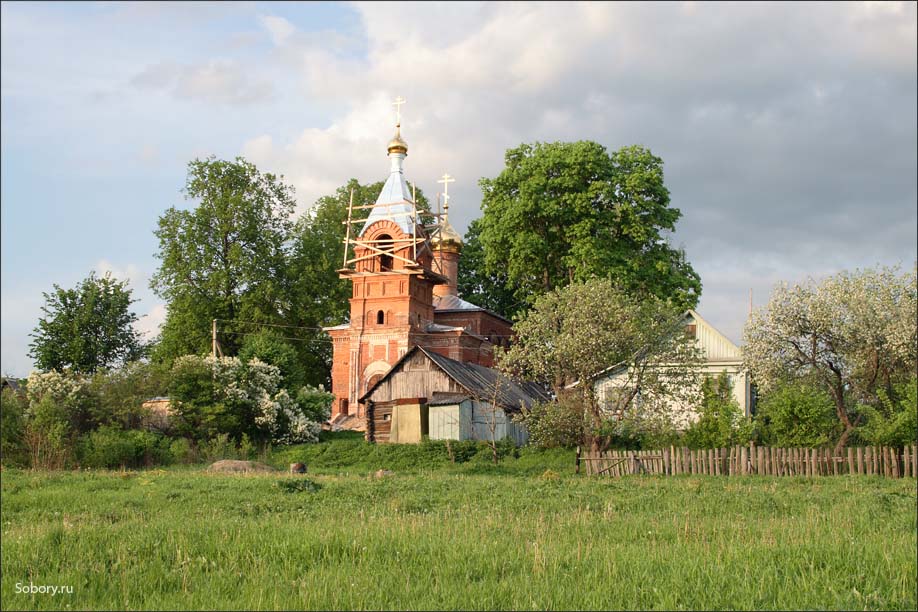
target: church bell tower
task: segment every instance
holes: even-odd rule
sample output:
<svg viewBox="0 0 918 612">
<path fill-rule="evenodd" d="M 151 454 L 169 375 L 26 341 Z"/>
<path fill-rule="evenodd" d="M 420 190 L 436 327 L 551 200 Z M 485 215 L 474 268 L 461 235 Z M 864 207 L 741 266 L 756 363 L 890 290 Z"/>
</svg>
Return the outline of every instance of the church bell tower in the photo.
<svg viewBox="0 0 918 612">
<path fill-rule="evenodd" d="M 409 147 L 400 134 L 401 122 L 398 112 L 396 131 L 387 148 L 390 165 L 389 175 L 375 203 L 368 205 L 349 205 L 344 263 L 339 276 L 352 281 L 349 324 L 326 329 L 333 339 L 332 391 L 336 397 L 331 415 L 360 415 L 357 399 L 411 347 L 421 342 L 434 320 L 434 287 L 448 283 L 447 278 L 434 268 L 434 257 L 427 230 L 418 215 L 414 195 L 405 179 L 403 166 Z M 370 211 L 366 219 L 355 219 L 364 209 Z M 395 103 L 398 110 L 405 100 L 398 98 Z"/>
</svg>

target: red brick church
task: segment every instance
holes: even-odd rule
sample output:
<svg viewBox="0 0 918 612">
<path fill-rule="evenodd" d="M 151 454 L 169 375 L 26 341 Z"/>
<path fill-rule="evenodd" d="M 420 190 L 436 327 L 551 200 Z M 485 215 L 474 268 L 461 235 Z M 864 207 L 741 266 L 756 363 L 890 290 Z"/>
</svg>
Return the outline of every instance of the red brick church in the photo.
<svg viewBox="0 0 918 612">
<path fill-rule="evenodd" d="M 458 264 L 462 245 L 461 238 L 448 221 L 448 198 L 444 214 L 419 216 L 402 168 L 409 148 L 401 136 L 399 121 L 395 136 L 389 143 L 390 174 L 375 204 L 353 209 L 370 211 L 362 225 L 349 218 L 346 263 L 338 273 L 352 282 L 349 323 L 326 329 L 333 339 L 332 390 L 336 397 L 332 410 L 333 422 L 349 415 L 362 420 L 366 410 L 357 400 L 415 345 L 460 362 L 491 366 L 493 362 L 492 346 L 508 344 L 511 333 L 511 321 L 461 299 L 457 291 Z M 435 220 L 425 224 L 425 217 Z"/>
</svg>

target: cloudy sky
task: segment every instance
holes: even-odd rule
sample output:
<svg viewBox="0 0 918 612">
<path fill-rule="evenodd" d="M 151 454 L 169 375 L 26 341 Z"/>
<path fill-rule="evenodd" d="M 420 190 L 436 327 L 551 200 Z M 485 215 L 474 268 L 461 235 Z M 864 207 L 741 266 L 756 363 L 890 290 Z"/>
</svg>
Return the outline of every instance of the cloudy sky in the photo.
<svg viewBox="0 0 918 612">
<path fill-rule="evenodd" d="M 740 339 L 751 287 L 757 306 L 765 302 L 773 284 L 879 264 L 911 266 L 916 258 L 918 127 L 916 119 L 916 5 L 912 3 L 716 4 L 688 2 L 669 4 L 474 4 L 156 3 L 150 4 L 2 3 L 2 373 L 25 376 L 32 367 L 27 346 L 44 298 L 54 283 L 71 288 L 92 270 L 130 279 L 144 331 L 156 330 L 164 308 L 147 286 L 156 266 L 155 220 L 171 205 L 188 206 L 180 194 L 189 160 L 213 154 L 228 159 L 242 154 L 264 171 L 280 172 L 295 186 L 301 210 L 351 177 L 370 183 L 388 175 L 385 145 L 392 133 L 394 96 L 404 96 L 403 135 L 410 145 L 406 176 L 431 194 L 445 170 L 454 176 L 452 219 L 461 232 L 480 212 L 479 178 L 500 173 L 505 150 L 523 142 L 592 139 L 611 149 L 642 143 L 663 159 L 672 201 L 684 213 L 671 240 L 684 248 L 705 284 L 699 312 L 734 340 Z"/>
</svg>

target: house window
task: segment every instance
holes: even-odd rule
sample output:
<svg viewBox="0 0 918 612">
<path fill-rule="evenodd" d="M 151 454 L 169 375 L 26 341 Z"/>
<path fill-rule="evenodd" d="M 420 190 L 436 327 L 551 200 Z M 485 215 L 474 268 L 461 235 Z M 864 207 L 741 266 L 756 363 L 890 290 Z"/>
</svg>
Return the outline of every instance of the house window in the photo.
<svg viewBox="0 0 918 612">
<path fill-rule="evenodd" d="M 377 313 L 376 317 L 376 321 L 377 325 L 383 325 L 385 322 L 385 315 L 384 311 L 380 310 Z"/>
</svg>

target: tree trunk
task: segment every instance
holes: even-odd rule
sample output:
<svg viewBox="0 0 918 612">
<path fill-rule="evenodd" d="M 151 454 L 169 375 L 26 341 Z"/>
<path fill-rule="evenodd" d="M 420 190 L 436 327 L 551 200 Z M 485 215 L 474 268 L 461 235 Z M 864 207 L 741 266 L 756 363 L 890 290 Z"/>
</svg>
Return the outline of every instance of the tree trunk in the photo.
<svg viewBox="0 0 918 612">
<path fill-rule="evenodd" d="M 844 388 L 840 379 L 832 386 L 832 395 L 835 402 L 837 415 L 845 428 L 835 447 L 835 453 L 839 454 L 845 446 L 851 433 L 855 429 L 855 425 L 851 423 L 846 410 L 844 400 Z"/>
</svg>

